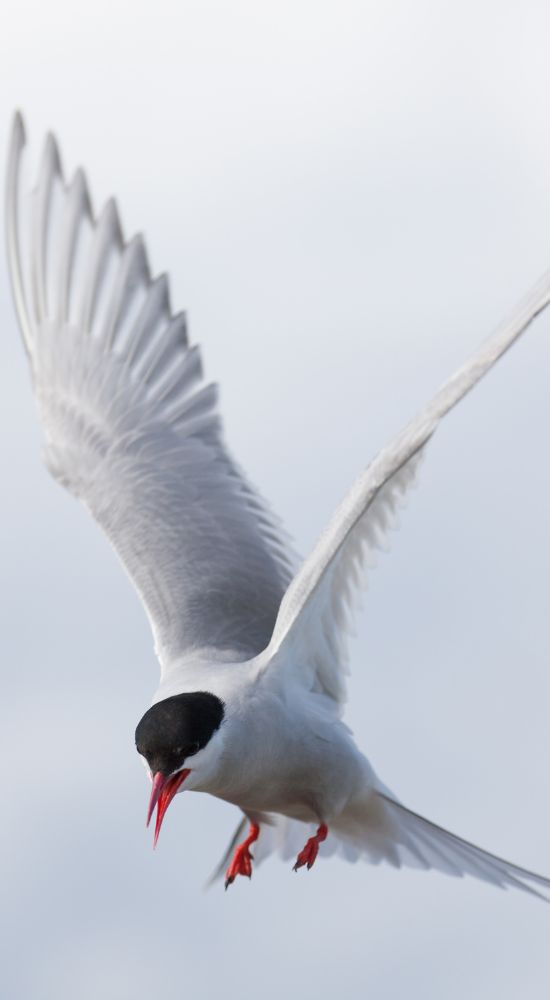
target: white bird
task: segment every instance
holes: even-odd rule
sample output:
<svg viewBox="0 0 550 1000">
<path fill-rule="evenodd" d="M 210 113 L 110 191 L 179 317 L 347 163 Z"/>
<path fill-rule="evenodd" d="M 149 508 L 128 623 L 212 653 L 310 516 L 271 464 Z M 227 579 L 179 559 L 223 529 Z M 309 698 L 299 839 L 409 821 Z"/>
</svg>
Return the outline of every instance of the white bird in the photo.
<svg viewBox="0 0 550 1000">
<path fill-rule="evenodd" d="M 148 820 L 157 807 L 155 843 L 169 802 L 181 790 L 205 791 L 238 806 L 244 816 L 217 875 L 226 867 L 226 888 L 239 875 L 252 875 L 252 844 L 258 839 L 256 860 L 279 846 L 286 857 L 298 851 L 294 868 L 312 867 L 318 853 L 340 851 L 345 858 L 437 869 L 453 875 L 471 875 L 503 887 L 514 886 L 538 895 L 537 886 L 550 890 L 550 880 L 493 856 L 410 811 L 382 784 L 341 718 L 345 698 L 346 632 L 370 556 L 380 546 L 439 421 L 477 383 L 550 301 L 550 272 L 544 276 L 506 322 L 360 475 L 307 559 L 293 577 L 293 557 L 279 523 L 250 485 L 224 445 L 214 385 L 204 383 L 199 349 L 188 345 L 185 315 L 172 313 L 166 275 L 152 279 L 141 235 L 125 241 L 113 199 L 95 216 L 82 169 L 65 182 L 55 138 L 47 136 L 35 190 L 20 195 L 19 180 L 25 133 L 19 114 L 13 123 L 7 182 L 8 253 L 15 304 L 45 435 L 45 459 L 51 474 L 84 503 L 104 530 L 138 590 L 150 621 L 161 670 L 160 684 L 136 731 L 136 744 L 152 779 Z M 21 223 L 20 208 L 29 208 L 31 225 L 28 234 Z"/>
</svg>

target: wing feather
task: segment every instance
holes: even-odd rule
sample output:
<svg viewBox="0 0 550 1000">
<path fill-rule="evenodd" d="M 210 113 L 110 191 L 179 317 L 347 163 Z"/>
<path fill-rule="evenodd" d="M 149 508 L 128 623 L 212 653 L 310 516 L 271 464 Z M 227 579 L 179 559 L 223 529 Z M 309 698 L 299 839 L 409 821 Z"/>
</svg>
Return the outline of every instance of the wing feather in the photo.
<svg viewBox="0 0 550 1000">
<path fill-rule="evenodd" d="M 430 402 L 388 446 L 384 448 L 358 479 L 337 510 L 314 549 L 297 573 L 284 596 L 269 647 L 261 660 L 260 670 L 286 663 L 297 679 L 311 690 L 322 690 L 340 703 L 345 699 L 346 636 L 351 624 L 359 586 L 365 582 L 364 566 L 369 564 L 377 551 L 385 547 L 388 532 L 397 525 L 397 512 L 415 481 L 425 447 L 441 420 L 473 387 L 511 346 L 550 301 L 550 272 L 547 272 L 515 310 L 511 316 L 462 368 L 451 377 Z"/>
<path fill-rule="evenodd" d="M 125 245 L 107 306 L 100 335 L 105 352 L 113 347 L 115 339 L 122 326 L 127 315 L 138 288 L 147 288 L 150 280 L 150 272 L 143 237 L 138 233 Z"/>
<path fill-rule="evenodd" d="M 93 241 L 91 249 L 82 291 L 82 311 L 77 321 L 77 326 L 85 332 L 90 332 L 93 327 L 97 304 L 109 261 L 111 256 L 120 252 L 123 246 L 122 229 L 115 200 L 109 198 L 100 214 L 94 229 Z"/>
<path fill-rule="evenodd" d="M 116 549 L 145 603 L 163 669 L 193 654 L 254 656 L 268 644 L 280 602 L 291 575 L 291 555 L 278 523 L 235 464 L 222 441 L 216 386 L 204 382 L 199 347 L 188 347 L 185 314 L 172 315 L 167 275 L 152 278 L 142 235 L 125 241 L 115 202 L 111 198 L 96 219 L 82 169 L 66 185 L 54 136 L 47 137 L 32 198 L 30 249 L 25 253 L 18 209 L 20 167 L 25 139 L 22 119 L 15 116 L 9 162 L 7 200 L 8 253 L 16 308 L 29 358 L 46 440 L 45 459 L 52 474 L 88 507 Z"/>
<path fill-rule="evenodd" d="M 61 171 L 59 154 L 55 140 L 52 134 L 47 135 L 44 147 L 38 182 L 33 199 L 33 223 L 32 284 L 34 295 L 34 307 L 36 319 L 48 314 L 47 276 L 47 248 L 52 194 L 55 181 L 60 178 Z"/>
<path fill-rule="evenodd" d="M 68 187 L 60 243 L 60 252 L 58 286 L 57 296 L 58 304 L 57 323 L 61 325 L 69 320 L 71 285 L 79 234 L 83 218 L 91 219 L 91 203 L 84 173 L 80 168 L 75 174 L 72 181 Z"/>
</svg>

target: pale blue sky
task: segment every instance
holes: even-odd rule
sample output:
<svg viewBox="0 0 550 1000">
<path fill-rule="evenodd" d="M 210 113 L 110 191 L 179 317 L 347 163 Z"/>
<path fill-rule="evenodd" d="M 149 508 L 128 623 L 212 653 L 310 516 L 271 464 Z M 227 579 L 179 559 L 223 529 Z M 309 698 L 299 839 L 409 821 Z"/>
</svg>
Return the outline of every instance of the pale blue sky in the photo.
<svg viewBox="0 0 550 1000">
<path fill-rule="evenodd" d="M 7 2 L 0 42 L 0 128 L 6 139 L 13 106 L 22 107 L 35 147 L 47 126 L 56 128 L 68 168 L 85 163 L 97 201 L 117 193 L 127 230 L 145 230 L 154 268 L 171 272 L 174 305 L 188 307 L 192 338 L 202 343 L 208 375 L 220 381 L 228 438 L 236 456 L 285 520 L 301 553 L 307 551 L 345 490 L 374 453 L 491 330 L 550 262 L 550 12 L 541 2 L 250 2 L 107 3 L 97 0 L 88 9 L 53 0 L 47 4 Z M 103 538 L 83 510 L 49 479 L 39 460 L 40 437 L 2 260 L 0 274 L 3 490 L 1 514 L 4 695 L 0 709 L 2 788 L 2 994 L 12 1000 L 173 1000 L 211 997 L 406 1000 L 542 1000 L 548 996 L 550 908 L 525 896 L 443 876 L 327 861 L 299 875 L 272 859 L 247 883 L 201 892 L 238 817 L 232 808 L 202 796 L 181 795 L 171 808 L 155 855 L 144 825 L 148 786 L 133 746 L 133 731 L 156 686 L 157 669 L 142 608 Z M 544 317 L 447 421 L 433 441 L 392 550 L 372 575 L 354 646 L 348 719 L 383 780 L 411 807 L 510 860 L 550 875 L 548 557 L 550 318 Z"/>
</svg>

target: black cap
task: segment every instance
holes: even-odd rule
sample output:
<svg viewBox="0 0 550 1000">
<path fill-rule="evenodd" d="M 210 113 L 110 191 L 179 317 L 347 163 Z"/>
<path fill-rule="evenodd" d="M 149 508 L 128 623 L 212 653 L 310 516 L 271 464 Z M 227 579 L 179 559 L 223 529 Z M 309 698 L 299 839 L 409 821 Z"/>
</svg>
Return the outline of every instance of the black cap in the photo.
<svg viewBox="0 0 550 1000">
<path fill-rule="evenodd" d="M 195 692 L 172 696 L 153 705 L 144 715 L 136 728 L 135 738 L 137 751 L 145 757 L 153 774 L 160 773 L 167 776 L 182 766 L 186 759 L 196 753 L 206 745 L 220 725 L 224 716 L 224 706 L 221 700 L 214 695 L 207 692 Z"/>
</svg>

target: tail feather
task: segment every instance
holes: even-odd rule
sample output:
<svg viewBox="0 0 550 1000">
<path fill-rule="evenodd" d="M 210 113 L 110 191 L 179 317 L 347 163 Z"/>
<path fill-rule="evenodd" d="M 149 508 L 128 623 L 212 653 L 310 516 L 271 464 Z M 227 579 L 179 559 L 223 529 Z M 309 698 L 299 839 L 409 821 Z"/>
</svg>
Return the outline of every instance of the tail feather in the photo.
<svg viewBox="0 0 550 1000">
<path fill-rule="evenodd" d="M 352 862 L 362 858 L 373 864 L 385 862 L 395 867 L 413 867 L 426 870 L 433 869 L 454 877 L 472 876 L 501 888 L 516 888 L 550 902 L 549 896 L 539 891 L 539 887 L 550 894 L 550 879 L 511 863 L 484 850 L 417 814 L 397 801 L 384 789 L 369 793 L 368 797 L 348 808 L 329 828 L 329 835 L 319 850 L 322 857 L 338 853 L 345 859 Z M 270 813 L 268 824 L 262 826 L 255 853 L 256 866 L 271 853 L 279 853 L 285 862 L 294 859 L 316 827 Z M 214 881 L 222 875 L 236 844 L 244 833 L 247 819 L 242 819 L 231 843 L 210 881 Z"/>
<path fill-rule="evenodd" d="M 534 886 L 539 886 L 550 893 L 550 879 L 511 863 L 476 846 L 413 812 L 384 793 L 376 792 L 376 796 L 382 803 L 392 828 L 399 855 L 401 846 L 409 839 L 417 846 L 427 865 L 431 868 L 461 877 L 469 875 L 491 883 L 502 888 L 516 887 L 550 902 L 549 898 L 537 890 Z M 405 858 L 400 855 L 400 862 L 406 863 Z"/>
</svg>

